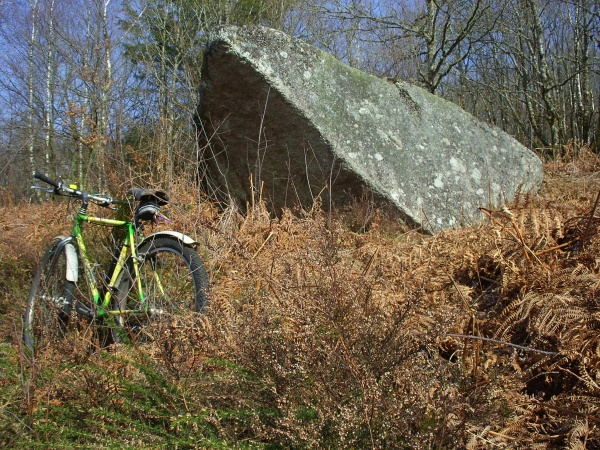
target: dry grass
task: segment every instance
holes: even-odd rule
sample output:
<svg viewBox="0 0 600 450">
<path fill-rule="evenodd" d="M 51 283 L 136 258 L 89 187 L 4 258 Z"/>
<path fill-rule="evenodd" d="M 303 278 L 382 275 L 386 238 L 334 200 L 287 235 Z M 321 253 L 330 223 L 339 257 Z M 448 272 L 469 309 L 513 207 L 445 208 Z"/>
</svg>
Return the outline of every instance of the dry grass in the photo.
<svg viewBox="0 0 600 450">
<path fill-rule="evenodd" d="M 57 439 L 65 429 L 48 424 L 59 405 L 80 411 L 81 429 L 77 442 L 100 446 L 116 442 L 125 445 L 158 446 L 167 439 L 187 447 L 215 445 L 201 439 L 217 439 L 231 446 L 337 448 L 599 448 L 600 379 L 599 213 L 594 207 L 600 189 L 599 160 L 585 149 L 571 162 L 546 165 L 546 181 L 539 196 L 524 198 L 501 211 L 481 211 L 486 220 L 478 226 L 448 231 L 429 237 L 402 228 L 383 212 L 359 205 L 355 211 L 369 210 L 367 232 L 351 232 L 362 219 L 350 211 L 331 222 L 317 207 L 311 211 L 288 211 L 274 220 L 258 205 L 244 217 L 229 209 L 221 213 L 181 185 L 172 195 L 176 202 L 166 214 L 177 222 L 170 225 L 195 236 L 201 243 L 199 252 L 208 265 L 212 283 L 211 307 L 205 318 L 185 317 L 151 347 L 140 349 L 117 346 L 92 353 L 81 350 L 47 359 L 42 368 L 55 374 L 54 379 L 29 378 L 13 396 L 12 413 L 28 426 L 4 425 L 7 443 L 36 443 L 44 432 L 47 439 Z M 44 239 L 64 229 L 62 205 L 5 206 L 0 220 L 2 264 L 3 289 L 2 339 L 12 343 L 18 361 L 17 332 L 23 292 L 14 288 L 30 276 Z M 90 419 L 103 419 L 104 427 Z"/>
</svg>

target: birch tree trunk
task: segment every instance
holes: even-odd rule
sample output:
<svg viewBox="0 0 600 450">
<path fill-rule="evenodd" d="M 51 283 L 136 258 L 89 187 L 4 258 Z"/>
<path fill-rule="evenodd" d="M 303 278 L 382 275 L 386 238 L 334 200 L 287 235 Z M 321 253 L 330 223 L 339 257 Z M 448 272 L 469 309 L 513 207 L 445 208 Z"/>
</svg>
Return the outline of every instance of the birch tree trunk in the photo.
<svg viewBox="0 0 600 450">
<path fill-rule="evenodd" d="M 29 141 L 28 150 L 32 177 L 37 168 L 35 158 L 35 134 L 34 117 L 35 107 L 34 98 L 35 84 L 34 82 L 35 78 L 34 74 L 35 66 L 35 50 L 37 35 L 37 29 L 36 27 L 38 18 L 37 15 L 37 0 L 33 0 L 31 4 L 31 29 L 28 53 L 28 67 L 29 71 L 28 76 L 28 117 Z"/>
<path fill-rule="evenodd" d="M 588 0 L 577 0 L 573 26 L 574 30 L 574 46 L 576 70 L 575 85 L 574 93 L 575 97 L 574 102 L 576 106 L 575 123 L 577 128 L 573 131 L 578 141 L 584 144 L 591 144 L 591 131 L 593 124 L 593 117 L 595 113 L 595 107 L 593 94 L 590 81 L 592 61 L 590 55 L 590 47 L 592 43 L 593 27 L 592 2 Z"/>
<path fill-rule="evenodd" d="M 46 166 L 51 172 L 54 177 L 56 175 L 55 158 L 53 149 L 54 119 L 53 111 L 54 107 L 54 99 L 55 85 L 54 74 L 55 70 L 54 53 L 55 38 L 54 19 L 54 12 L 55 0 L 51 0 L 50 4 L 50 8 L 48 12 L 48 21 L 47 50 L 45 94 L 45 162 Z"/>
<path fill-rule="evenodd" d="M 104 72 L 103 70 L 100 89 L 101 93 L 99 109 L 100 111 L 98 122 L 98 150 L 97 154 L 99 166 L 99 184 L 98 186 L 101 190 L 104 186 L 106 171 L 106 167 L 105 163 L 107 142 L 109 137 L 108 132 L 109 98 L 112 86 L 112 73 L 111 46 L 110 37 L 108 31 L 108 7 L 111 0 L 106 0 L 103 4 L 101 19 L 102 35 L 102 43 L 104 51 Z"/>
</svg>

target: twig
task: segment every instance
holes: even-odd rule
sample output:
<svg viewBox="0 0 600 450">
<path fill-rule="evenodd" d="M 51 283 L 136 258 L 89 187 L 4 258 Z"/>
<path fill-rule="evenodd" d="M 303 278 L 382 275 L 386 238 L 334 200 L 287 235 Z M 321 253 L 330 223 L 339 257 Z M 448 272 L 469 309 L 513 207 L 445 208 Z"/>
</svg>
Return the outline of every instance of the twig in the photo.
<svg viewBox="0 0 600 450">
<path fill-rule="evenodd" d="M 471 305 L 469 305 L 469 303 L 462 292 L 460 290 L 455 280 L 452 276 L 453 275 L 449 275 L 449 277 L 454 287 L 461 298 L 465 307 L 471 309 Z"/>
<path fill-rule="evenodd" d="M 251 258 L 252 259 L 254 259 L 263 248 L 273 235 L 273 231 L 271 231 L 265 240 L 260 247 L 254 254 Z"/>
<path fill-rule="evenodd" d="M 363 272 L 362 276 L 365 277 L 368 275 L 373 265 L 375 259 L 380 250 L 380 246 L 378 246 L 375 250 Z"/>
<path fill-rule="evenodd" d="M 575 377 L 587 385 L 591 384 L 594 388 L 599 389 L 600 389 L 600 388 L 597 383 L 596 383 L 590 378 L 589 380 L 582 377 L 576 374 L 570 370 L 559 366 L 557 367 Z"/>
<path fill-rule="evenodd" d="M 551 405 L 547 403 L 533 399 L 532 402 L 537 405 L 565 414 L 572 415 L 576 417 L 586 418 L 586 419 L 594 422 L 595 423 L 600 424 L 600 418 L 595 417 L 593 414 L 584 413 L 567 408 Z"/>
<path fill-rule="evenodd" d="M 536 252 L 536 256 L 539 256 L 546 253 L 564 248 L 575 243 L 576 242 L 580 240 L 580 238 L 579 237 L 575 237 L 575 238 L 569 241 L 559 245 L 549 248 L 543 250 L 538 252 Z"/>
<path fill-rule="evenodd" d="M 505 345 L 520 349 L 525 351 L 536 352 L 541 354 L 552 355 L 559 355 L 559 352 L 553 352 L 535 349 L 507 342 L 489 338 L 478 336 L 468 335 L 464 335 L 449 333 L 445 336 L 453 337 L 470 339 L 474 339 L 484 341 L 491 342 L 503 345 Z"/>
<path fill-rule="evenodd" d="M 544 265 L 539 259 L 535 253 L 526 243 L 523 236 L 522 232 L 517 223 L 513 215 L 509 215 L 511 223 L 517 235 L 516 238 L 520 242 L 524 252 L 526 259 L 529 259 L 528 253 L 532 255 L 539 264 Z M 512 233 L 508 233 L 515 237 Z"/>
<path fill-rule="evenodd" d="M 487 433 L 501 438 L 514 441 L 518 439 L 517 438 L 500 433 L 489 430 L 488 429 Z"/>
<path fill-rule="evenodd" d="M 491 222 L 501 226 L 503 225 L 497 223 L 495 219 L 497 216 L 509 219 L 514 230 L 515 230 L 515 234 L 509 230 L 506 230 L 509 235 L 514 239 L 520 243 L 524 253 L 526 259 L 529 259 L 529 255 L 533 256 L 539 264 L 543 265 L 542 261 L 538 258 L 535 252 L 525 243 L 524 238 L 520 229 L 513 216 L 505 212 L 489 210 L 480 206 L 478 209 L 486 215 L 487 215 Z"/>
<path fill-rule="evenodd" d="M 600 189 L 599 191 L 595 201 L 594 205 L 587 223 L 585 231 L 581 239 L 581 245 L 582 251 L 585 246 L 589 230 L 591 226 L 592 221 L 599 202 L 600 200 Z"/>
<path fill-rule="evenodd" d="M 469 434 L 482 441 L 492 445 L 499 448 L 501 448 L 504 446 L 497 443 L 493 442 L 489 440 L 484 437 L 485 433 L 489 433 L 489 431 L 488 430 L 484 430 L 482 435 L 479 435 L 469 430 L 467 430 Z"/>
</svg>

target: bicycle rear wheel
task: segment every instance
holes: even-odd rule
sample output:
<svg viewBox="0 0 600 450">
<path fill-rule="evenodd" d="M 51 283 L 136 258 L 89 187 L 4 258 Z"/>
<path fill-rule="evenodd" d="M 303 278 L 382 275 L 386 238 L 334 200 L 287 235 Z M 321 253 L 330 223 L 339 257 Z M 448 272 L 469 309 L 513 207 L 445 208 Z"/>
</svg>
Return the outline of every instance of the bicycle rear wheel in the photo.
<svg viewBox="0 0 600 450">
<path fill-rule="evenodd" d="M 84 337 L 88 343 L 94 334 L 90 327 L 90 320 L 86 318 L 76 318 L 74 311 L 76 302 L 89 303 L 87 295 L 87 285 L 83 282 L 84 288 L 82 292 L 80 284 L 68 281 L 66 277 L 67 271 L 67 254 L 66 247 L 58 242 L 50 247 L 43 256 L 33 280 L 29 294 L 25 311 L 23 339 L 25 345 L 33 354 L 38 355 L 49 349 L 58 350 L 62 353 L 69 350 L 73 350 L 77 341 L 76 337 Z M 82 325 L 79 319 L 84 319 Z"/>
<path fill-rule="evenodd" d="M 200 313 L 204 311 L 208 301 L 208 280 L 206 271 L 202 260 L 192 248 L 183 244 L 178 239 L 162 236 L 144 243 L 138 250 L 139 264 L 139 275 L 144 297 L 143 302 L 139 294 L 132 260 L 128 261 L 119 284 L 113 309 L 122 312 L 115 317 L 117 326 L 112 334 L 116 342 L 134 342 L 138 344 L 157 340 L 166 326 L 170 326 L 180 317 L 189 316 L 190 312 Z"/>
</svg>

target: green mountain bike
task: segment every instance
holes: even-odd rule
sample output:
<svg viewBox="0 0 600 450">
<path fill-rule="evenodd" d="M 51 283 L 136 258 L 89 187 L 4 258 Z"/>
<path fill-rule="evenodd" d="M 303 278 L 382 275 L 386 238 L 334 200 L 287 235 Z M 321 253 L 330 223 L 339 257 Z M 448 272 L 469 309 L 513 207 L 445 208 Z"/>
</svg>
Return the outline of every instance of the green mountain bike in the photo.
<svg viewBox="0 0 600 450">
<path fill-rule="evenodd" d="M 196 243 L 190 236 L 174 231 L 160 231 L 147 236 L 142 235 L 144 224 L 161 218 L 160 207 L 169 203 L 165 191 L 156 190 L 132 189 L 128 192 L 134 203 L 133 220 L 118 220 L 86 215 L 90 202 L 105 208 L 115 209 L 127 203 L 102 194 L 93 194 L 79 190 L 77 186 L 54 180 L 36 171 L 34 177 L 48 184 L 53 188 L 31 187 L 56 195 L 69 197 L 81 203 L 73 219 L 73 226 L 69 236 L 58 236 L 42 258 L 30 289 L 24 319 L 24 343 L 32 353 L 38 354 L 82 332 L 82 322 L 88 332 L 102 323 L 102 330 L 110 330 L 109 339 L 119 342 L 147 342 L 156 338 L 157 324 L 167 324 L 183 314 L 202 313 L 207 305 L 208 281 L 203 262 L 194 249 Z M 112 227 L 119 237 L 116 247 L 106 259 L 110 261 L 104 282 L 96 280 L 97 264 L 91 260 L 84 238 L 84 228 L 87 224 Z"/>
</svg>

